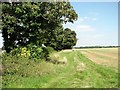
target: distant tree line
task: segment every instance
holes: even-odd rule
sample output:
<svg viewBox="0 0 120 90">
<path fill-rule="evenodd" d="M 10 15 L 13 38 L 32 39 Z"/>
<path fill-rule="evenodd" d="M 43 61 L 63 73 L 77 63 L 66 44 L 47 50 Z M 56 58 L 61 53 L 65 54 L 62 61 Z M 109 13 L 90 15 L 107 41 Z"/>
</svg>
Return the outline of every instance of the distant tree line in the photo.
<svg viewBox="0 0 120 90">
<path fill-rule="evenodd" d="M 74 47 L 75 49 L 88 48 L 115 48 L 120 47 L 120 46 L 83 46 L 81 47 Z"/>
</svg>

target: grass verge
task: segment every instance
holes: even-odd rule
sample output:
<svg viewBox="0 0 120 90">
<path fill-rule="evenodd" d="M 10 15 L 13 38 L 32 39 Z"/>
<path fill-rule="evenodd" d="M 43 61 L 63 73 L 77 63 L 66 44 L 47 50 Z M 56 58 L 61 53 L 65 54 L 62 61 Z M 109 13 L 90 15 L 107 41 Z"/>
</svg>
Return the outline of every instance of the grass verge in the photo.
<svg viewBox="0 0 120 90">
<path fill-rule="evenodd" d="M 117 88 L 118 86 L 118 74 L 114 69 L 110 67 L 106 67 L 101 65 L 96 64 L 87 58 L 82 54 L 81 55 L 80 51 L 74 51 L 76 50 L 69 52 L 59 52 L 59 58 L 67 57 L 67 64 L 54 64 L 49 62 L 45 62 L 45 61 L 39 63 L 37 62 L 29 62 L 32 64 L 26 65 L 25 62 L 19 63 L 21 65 L 18 69 L 18 72 L 14 74 L 9 73 L 5 75 L 3 75 L 3 88 Z M 77 66 L 81 63 L 83 63 L 85 66 L 83 71 L 81 72 L 77 71 Z M 19 75 L 20 71 L 23 75 L 23 77 L 20 73 Z M 25 72 L 27 75 L 26 77 L 24 74 Z M 12 70 L 17 66 L 19 65 L 16 65 Z M 26 63 L 28 62 L 27 60 Z M 5 66 L 5 61 L 4 64 Z M 10 69 L 10 66 L 9 67 Z"/>
</svg>

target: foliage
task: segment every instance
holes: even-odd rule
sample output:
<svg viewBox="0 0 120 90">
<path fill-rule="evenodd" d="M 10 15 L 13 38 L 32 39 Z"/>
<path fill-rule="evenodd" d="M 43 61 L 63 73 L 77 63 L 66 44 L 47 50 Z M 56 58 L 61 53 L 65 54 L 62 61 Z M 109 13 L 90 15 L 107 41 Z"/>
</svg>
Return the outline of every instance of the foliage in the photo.
<svg viewBox="0 0 120 90">
<path fill-rule="evenodd" d="M 63 45 L 63 49 L 71 49 L 72 47 L 72 46 L 76 45 L 77 39 L 76 40 L 76 35 L 75 31 L 71 31 L 71 29 L 67 28 L 64 30 L 64 34 Z"/>
<path fill-rule="evenodd" d="M 53 48 L 58 51 L 64 49 L 70 49 L 74 46 L 76 45 L 77 40 L 75 31 L 72 31 L 72 30 L 68 28 L 64 29 L 60 29 L 62 28 L 61 24 L 60 26 L 56 28 L 54 34 L 55 36 L 52 35 L 50 38 L 49 36 L 45 44 L 45 45 L 49 47 L 49 46 Z"/>
<path fill-rule="evenodd" d="M 11 51 L 10 53 L 12 56 L 16 55 L 17 57 L 21 56 L 22 57 L 29 58 L 31 56 L 30 51 L 31 50 L 29 50 L 25 47 L 19 47 L 21 48 L 16 48 L 12 50 Z"/>
<path fill-rule="evenodd" d="M 26 47 L 28 47 L 28 50 L 30 50 L 30 55 L 31 53 L 30 58 L 34 58 L 38 59 L 42 58 L 41 59 L 45 57 L 43 56 L 42 55 L 43 51 L 42 47 L 37 46 L 35 45 L 30 44 Z"/>
<path fill-rule="evenodd" d="M 33 44 L 29 44 L 28 46 L 27 44 L 28 50 L 30 50 L 31 55 L 30 58 L 31 58 L 35 59 L 33 58 L 38 59 L 46 59 L 47 61 L 48 57 L 48 56 L 51 51 L 47 50 L 50 48 L 37 46 Z"/>
<path fill-rule="evenodd" d="M 37 60 L 43 59 L 47 59 L 48 57 L 49 51 L 50 53 L 55 49 L 53 49 L 50 47 L 46 48 L 38 46 L 32 44 L 28 44 L 30 45 L 27 45 L 27 47 L 19 47 L 12 50 L 11 51 L 9 55 L 19 57 L 24 57 L 30 59 L 39 59 Z"/>
<path fill-rule="evenodd" d="M 72 6 L 71 6 L 69 2 L 36 2 L 38 3 L 30 2 L 20 2 L 18 3 L 12 2 L 12 4 L 8 3 L 9 2 L 6 2 L 2 3 L 2 18 L 3 24 L 2 31 L 2 35 L 4 39 L 4 48 L 8 53 L 13 49 L 21 46 L 25 46 L 25 48 L 28 44 L 32 44 L 31 43 L 35 45 L 40 46 L 44 43 L 47 47 L 48 46 L 52 47 L 57 50 L 62 49 L 62 48 L 63 47 L 58 44 L 62 42 L 62 38 L 63 34 L 61 33 L 63 30 L 62 24 L 64 23 L 71 22 L 73 23 L 77 18 L 78 17 Z M 58 38 L 56 37 L 59 36 Z M 53 43 L 54 42 L 56 43 Z"/>
</svg>

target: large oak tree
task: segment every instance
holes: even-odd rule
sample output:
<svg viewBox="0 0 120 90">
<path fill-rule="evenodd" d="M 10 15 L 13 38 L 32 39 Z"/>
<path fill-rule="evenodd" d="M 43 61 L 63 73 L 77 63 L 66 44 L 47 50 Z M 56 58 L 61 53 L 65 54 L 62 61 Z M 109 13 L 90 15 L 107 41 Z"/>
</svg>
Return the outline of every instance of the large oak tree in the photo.
<svg viewBox="0 0 120 90">
<path fill-rule="evenodd" d="M 64 48 L 70 48 L 76 44 L 76 36 L 75 32 L 74 32 L 69 29 L 65 29 L 64 31 L 62 24 L 64 23 L 71 22 L 73 23 L 77 18 L 78 17 L 75 11 L 69 2 L 36 2 L 38 3 L 30 2 L 14 2 L 10 3 L 7 2 L 3 3 L 2 4 L 2 35 L 4 39 L 4 47 L 7 52 L 9 52 L 13 49 L 20 46 L 25 46 L 31 43 L 41 46 L 43 44 L 47 45 L 45 46 L 50 46 L 57 50 L 60 50 Z"/>
</svg>

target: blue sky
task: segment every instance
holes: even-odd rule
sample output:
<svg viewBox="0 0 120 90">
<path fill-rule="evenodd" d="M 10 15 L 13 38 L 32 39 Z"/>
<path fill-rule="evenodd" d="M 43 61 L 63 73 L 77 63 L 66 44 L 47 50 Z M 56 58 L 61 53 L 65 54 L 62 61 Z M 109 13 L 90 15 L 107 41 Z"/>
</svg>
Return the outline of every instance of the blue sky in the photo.
<svg viewBox="0 0 120 90">
<path fill-rule="evenodd" d="M 90 46 L 103 45 L 107 46 L 108 45 L 118 45 L 118 3 L 116 2 L 71 2 L 71 4 L 74 8 L 74 9 L 78 15 L 78 20 L 73 23 L 75 24 L 68 23 L 64 25 L 64 28 L 70 28 L 76 32 L 77 34 L 77 38 L 79 39 L 76 46 Z"/>
<path fill-rule="evenodd" d="M 64 25 L 64 28 L 70 28 L 76 32 L 78 40 L 76 46 L 88 46 L 105 45 L 103 46 L 112 45 L 118 45 L 118 3 L 116 2 L 71 2 L 71 4 L 74 8 L 74 9 L 78 15 L 78 20 L 73 23 L 68 23 Z M 0 46 L 1 48 L 3 44 L 2 36 L 0 33 Z"/>
</svg>

